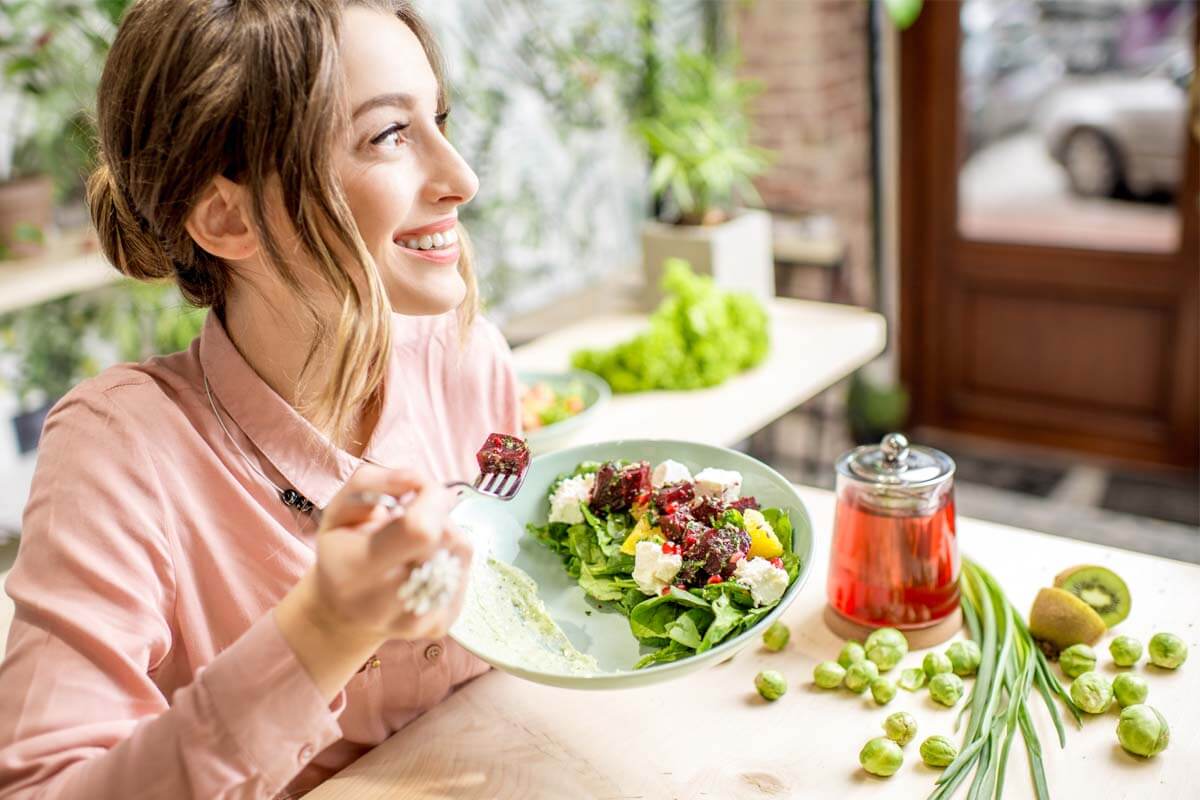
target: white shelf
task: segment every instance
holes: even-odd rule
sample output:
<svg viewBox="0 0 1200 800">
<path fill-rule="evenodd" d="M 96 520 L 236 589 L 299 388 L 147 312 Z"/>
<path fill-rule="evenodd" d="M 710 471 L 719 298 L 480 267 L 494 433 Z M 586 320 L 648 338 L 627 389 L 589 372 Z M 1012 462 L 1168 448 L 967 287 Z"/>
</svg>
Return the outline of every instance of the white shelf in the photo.
<svg viewBox="0 0 1200 800">
<path fill-rule="evenodd" d="M 29 259 L 0 261 L 0 314 L 31 306 L 60 297 L 109 285 L 121 279 L 120 273 L 97 251 L 86 251 L 85 247 L 88 237 L 82 234 L 63 237 L 52 243 L 46 255 Z"/>
</svg>

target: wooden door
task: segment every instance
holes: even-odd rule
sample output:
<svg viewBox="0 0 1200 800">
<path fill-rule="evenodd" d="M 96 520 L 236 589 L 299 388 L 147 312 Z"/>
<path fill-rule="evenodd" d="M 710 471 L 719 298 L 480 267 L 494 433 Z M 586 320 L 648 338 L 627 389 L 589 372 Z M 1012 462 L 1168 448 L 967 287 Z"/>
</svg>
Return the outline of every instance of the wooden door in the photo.
<svg viewBox="0 0 1200 800">
<path fill-rule="evenodd" d="M 1155 40 L 1131 49 L 1125 31 L 1152 28 L 1156 21 L 1141 23 L 1064 19 L 1062 9 L 1081 3 L 970 1 L 929 3 L 901 40 L 901 371 L 913 395 L 915 424 L 1163 464 L 1196 465 L 1200 451 L 1198 276 L 1197 190 L 1196 90 L 1179 70 L 1194 69 L 1195 50 L 1181 52 Z M 1179 185 L 1173 196 L 1153 188 L 1164 161 L 1150 153 L 1132 153 L 1115 200 L 1078 194 L 1105 190 L 1105 150 L 1165 142 L 1181 146 L 1173 166 Z M 1111 70 L 1117 52 L 1161 57 L 1165 65 L 1154 86 L 1135 69 Z M 1063 136 L 1095 126 L 1070 144 L 1074 173 L 1063 164 Z M 1196 43 L 1194 3 L 1182 2 L 1182 14 L 1191 14 L 1184 42 Z M 1100 104 L 1110 108 L 1109 122 L 1095 120 L 1083 110 Z M 1098 41 L 1090 56 L 1080 44 L 1085 29 Z M 1105 138 L 1127 136 L 1135 129 L 1133 145 Z M 979 45 L 981 35 L 993 35 L 1001 41 Z M 1186 100 L 1182 112 L 1170 80 Z M 1163 129 L 1164 113 L 1180 128 Z"/>
</svg>

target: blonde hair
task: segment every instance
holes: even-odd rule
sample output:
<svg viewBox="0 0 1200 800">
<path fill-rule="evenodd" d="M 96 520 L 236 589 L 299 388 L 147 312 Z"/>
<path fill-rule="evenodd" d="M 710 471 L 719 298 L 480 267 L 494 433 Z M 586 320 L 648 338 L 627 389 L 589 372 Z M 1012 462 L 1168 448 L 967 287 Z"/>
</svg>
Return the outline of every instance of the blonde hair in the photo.
<svg viewBox="0 0 1200 800">
<path fill-rule="evenodd" d="M 378 399 L 391 349 L 390 306 L 379 272 L 358 231 L 331 162 L 347 114 L 339 64 L 338 37 L 342 9 L 353 4 L 395 14 L 420 40 L 438 80 L 438 113 L 447 106 L 443 65 L 431 33 L 406 0 L 138 0 L 126 11 L 104 68 L 96 101 L 100 163 L 88 180 L 88 206 L 105 254 L 121 273 L 138 280 L 174 279 L 189 302 L 221 311 L 233 277 L 227 264 L 196 245 L 185 226 L 194 203 L 215 176 L 222 175 L 245 186 L 251 199 L 251 215 L 266 255 L 316 331 L 297 388 L 297 407 L 323 432 L 338 440 L 346 434 L 360 409 Z M 267 222 L 268 184 L 275 180 L 288 218 L 296 230 L 301 250 L 341 307 L 336 320 L 328 321 L 289 264 Z M 468 293 L 458 312 L 461 335 L 466 335 L 477 309 L 477 291 L 466 234 L 459 228 L 464 251 L 459 265 Z M 327 382 L 310 388 L 319 361 L 332 367 Z"/>
</svg>

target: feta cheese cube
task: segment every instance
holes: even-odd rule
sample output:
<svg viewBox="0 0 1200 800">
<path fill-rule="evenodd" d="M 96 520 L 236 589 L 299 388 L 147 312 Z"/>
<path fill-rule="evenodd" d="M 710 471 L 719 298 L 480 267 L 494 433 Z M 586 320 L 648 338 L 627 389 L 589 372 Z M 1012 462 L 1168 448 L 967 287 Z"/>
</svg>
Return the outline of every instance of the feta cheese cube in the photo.
<svg viewBox="0 0 1200 800">
<path fill-rule="evenodd" d="M 652 487 L 658 488 L 664 485 L 683 481 L 691 482 L 693 478 L 688 468 L 681 463 L 668 459 L 656 466 L 652 474 Z"/>
<path fill-rule="evenodd" d="M 742 483 L 742 475 L 735 471 L 712 468 L 706 468 L 695 476 L 696 491 L 699 496 L 716 498 L 727 502 L 739 499 Z"/>
<path fill-rule="evenodd" d="M 580 505 L 589 501 L 595 480 L 595 474 L 587 474 L 566 479 L 560 483 L 550 498 L 550 511 L 548 519 L 550 523 L 559 522 L 569 524 L 579 524 L 585 520 Z"/>
<path fill-rule="evenodd" d="M 786 571 L 774 566 L 769 560 L 759 557 L 739 561 L 735 569 L 734 578 L 749 588 L 756 606 L 768 605 L 780 599 L 788 585 L 788 576 Z"/>
<path fill-rule="evenodd" d="M 682 568 L 682 558 L 680 554 L 664 554 L 660 543 L 644 540 L 636 544 L 635 566 L 633 572 L 633 578 L 642 592 L 648 595 L 659 595 L 664 587 L 668 586 Z"/>
</svg>

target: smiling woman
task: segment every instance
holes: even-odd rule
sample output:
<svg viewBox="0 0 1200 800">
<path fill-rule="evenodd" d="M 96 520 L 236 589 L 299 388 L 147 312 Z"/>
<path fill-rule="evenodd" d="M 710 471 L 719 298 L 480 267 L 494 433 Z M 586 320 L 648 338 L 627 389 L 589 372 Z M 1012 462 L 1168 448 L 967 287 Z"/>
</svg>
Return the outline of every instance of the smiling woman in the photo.
<svg viewBox="0 0 1200 800">
<path fill-rule="evenodd" d="M 122 273 L 141 280 L 174 280 L 191 301 L 211 309 L 201 334 L 185 352 L 112 368 L 73 389 L 48 416 L 15 564 L 5 586 L 17 609 L 0 675 L 0 798 L 256 798 L 303 793 L 435 704 L 487 667 L 445 636 L 465 598 L 461 581 L 429 608 L 407 608 L 397 595 L 409 577 L 429 564 L 469 563 L 473 548 L 448 519 L 453 498 L 440 486 L 475 474 L 474 452 L 490 432 L 519 433 L 517 385 L 507 345 L 493 325 L 476 317 L 475 286 L 457 210 L 475 196 L 479 182 L 445 136 L 448 104 L 433 40 L 407 3 L 381 0 L 136 0 L 120 25 L 98 91 L 99 166 L 89 183 L 89 205 L 105 254 Z M 398 511 L 366 499 L 383 495 L 414 498 Z"/>
</svg>

